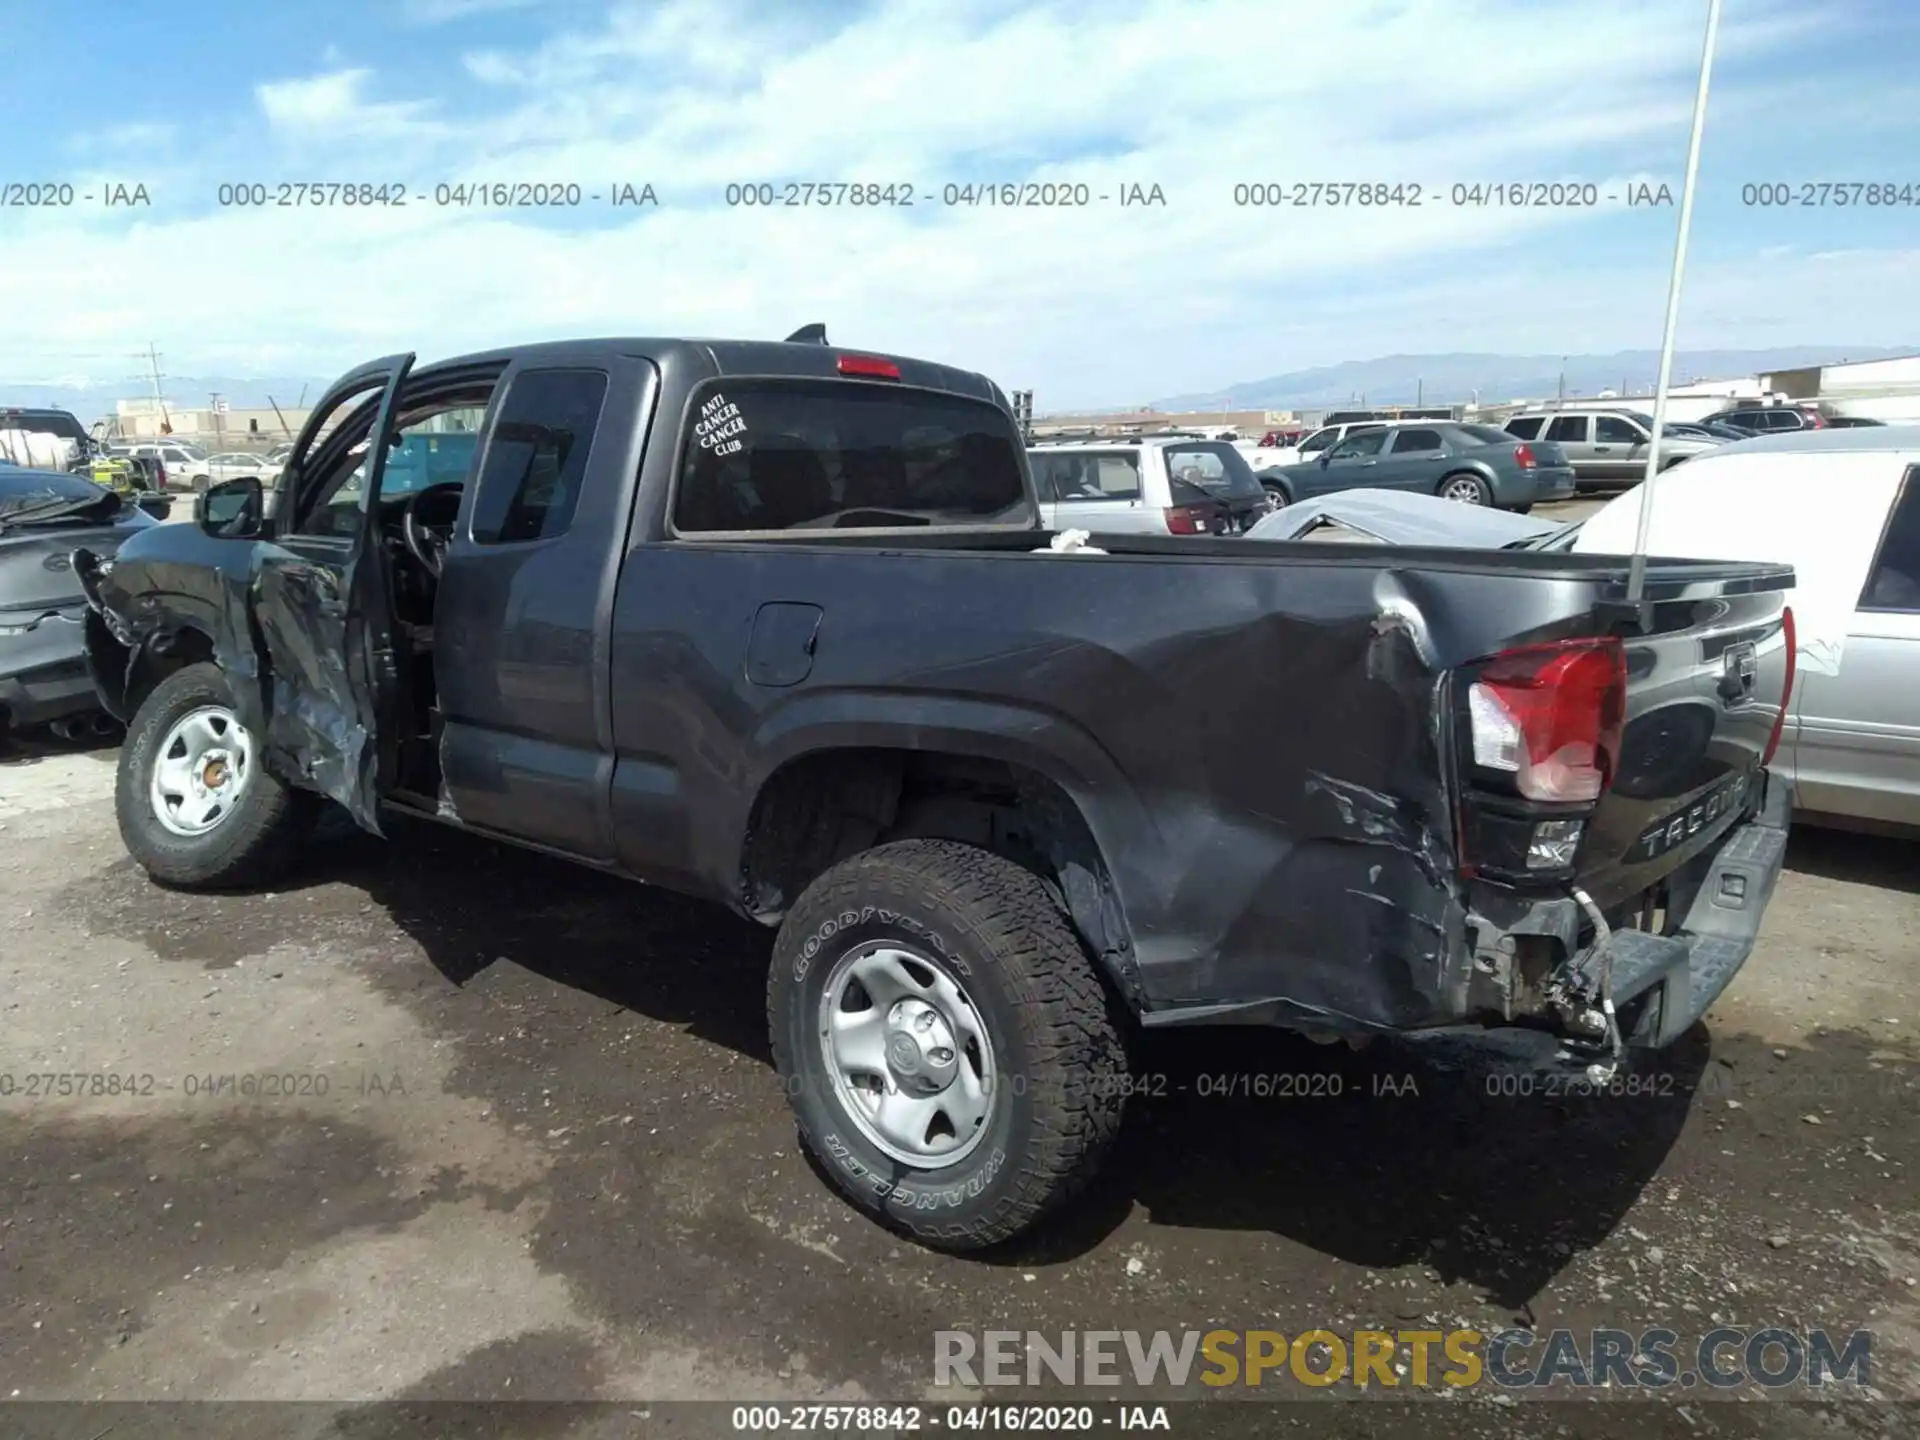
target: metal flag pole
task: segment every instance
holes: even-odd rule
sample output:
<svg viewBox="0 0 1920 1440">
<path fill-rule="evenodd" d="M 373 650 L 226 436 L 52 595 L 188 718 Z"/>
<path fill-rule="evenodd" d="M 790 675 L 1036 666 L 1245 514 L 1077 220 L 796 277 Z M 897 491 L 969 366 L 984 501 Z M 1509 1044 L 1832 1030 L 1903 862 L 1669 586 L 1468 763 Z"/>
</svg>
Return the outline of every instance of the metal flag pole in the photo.
<svg viewBox="0 0 1920 1440">
<path fill-rule="evenodd" d="M 1635 546 L 1632 552 L 1627 600 L 1636 605 L 1642 597 L 1654 491 L 1664 427 L 1686 255 L 1690 231 L 1700 151 L 1721 7 L 1720 0 L 1708 0 L 1708 13 L 1676 239 L 1655 396 L 1653 427 L 1640 494 Z"/>
</svg>

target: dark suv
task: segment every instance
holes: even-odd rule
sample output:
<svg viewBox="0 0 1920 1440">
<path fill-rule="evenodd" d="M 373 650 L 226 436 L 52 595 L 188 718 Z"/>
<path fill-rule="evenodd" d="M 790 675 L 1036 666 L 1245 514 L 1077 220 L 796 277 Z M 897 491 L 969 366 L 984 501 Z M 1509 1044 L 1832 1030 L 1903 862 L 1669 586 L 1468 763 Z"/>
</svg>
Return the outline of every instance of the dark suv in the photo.
<svg viewBox="0 0 1920 1440">
<path fill-rule="evenodd" d="M 1829 421 L 1814 407 L 1787 405 L 1753 405 L 1721 411 L 1705 417 L 1701 424 L 1724 424 L 1753 435 L 1778 433 L 1827 427 Z"/>
</svg>

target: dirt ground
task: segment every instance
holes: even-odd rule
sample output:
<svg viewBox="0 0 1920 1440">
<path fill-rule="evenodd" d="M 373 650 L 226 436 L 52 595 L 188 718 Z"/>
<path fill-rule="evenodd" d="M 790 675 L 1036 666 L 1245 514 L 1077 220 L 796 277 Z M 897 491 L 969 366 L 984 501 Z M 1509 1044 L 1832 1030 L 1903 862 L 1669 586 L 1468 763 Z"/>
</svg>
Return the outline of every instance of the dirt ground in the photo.
<svg viewBox="0 0 1920 1440">
<path fill-rule="evenodd" d="M 625 1433 L 645 1400 L 933 1398 L 933 1333 L 943 1328 L 1126 1329 L 1668 1326 L 1689 1337 L 1721 1324 L 1873 1332 L 1872 1398 L 1826 1406 L 1689 1394 L 1592 1404 L 1462 1393 L 1405 1406 L 1316 1391 L 1317 1403 L 1228 1407 L 1263 1434 L 1912 1435 L 1920 1389 L 1920 847 L 1802 830 L 1753 959 L 1701 1029 L 1661 1060 L 1658 1094 L 1583 1101 L 1488 1095 L 1485 1081 L 1376 1048 L 1357 1055 L 1259 1031 L 1155 1038 L 1138 1059 L 1158 1093 L 1133 1104 L 1120 1146 L 1088 1202 L 1041 1236 L 985 1258 L 940 1257 L 900 1241 L 843 1205 L 801 1155 L 768 1057 L 761 1001 L 769 934 L 714 909 L 427 825 L 407 824 L 390 844 L 335 828 L 285 890 L 253 896 L 197 897 L 157 888 L 126 858 L 111 817 L 112 750 L 0 751 L 0 1400 L 312 1400 L 311 1433 L 337 1433 L 355 1403 L 383 1399 L 623 1400 L 611 1411 L 522 1410 L 498 1435 Z M 1203 1097 L 1200 1076 L 1307 1072 L 1339 1074 L 1339 1098 Z M 28 1094 L 28 1075 L 119 1076 L 116 1093 Z"/>
</svg>

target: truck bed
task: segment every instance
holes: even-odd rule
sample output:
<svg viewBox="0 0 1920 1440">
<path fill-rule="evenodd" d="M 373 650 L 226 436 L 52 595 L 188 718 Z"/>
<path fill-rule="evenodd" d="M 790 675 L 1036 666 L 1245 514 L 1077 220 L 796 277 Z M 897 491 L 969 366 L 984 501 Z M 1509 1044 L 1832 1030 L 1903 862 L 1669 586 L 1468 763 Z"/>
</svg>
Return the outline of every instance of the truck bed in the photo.
<svg viewBox="0 0 1920 1440">
<path fill-rule="evenodd" d="M 1048 534 L 836 536 L 738 542 L 656 541 L 631 554 L 613 609 L 611 840 L 621 866 L 740 905 L 737 857 L 755 794 L 787 760 L 819 745 L 956 749 L 1056 778 L 1089 822 L 1132 932 L 1119 968 L 1146 1010 L 1220 1009 L 1274 1000 L 1344 1023 L 1403 1028 L 1458 1018 L 1475 925 L 1504 930 L 1503 906 L 1567 901 L 1567 888 L 1464 880 L 1459 847 L 1460 780 L 1447 686 L 1458 667 L 1509 648 L 1612 632 L 1624 636 L 1630 680 L 1620 780 L 1594 814 L 1576 878 L 1595 904 L 1625 919 L 1662 880 L 1717 843 L 1752 807 L 1721 808 L 1673 845 L 1636 857 L 1635 843 L 1743 777 L 1753 788 L 1778 706 L 1711 707 L 1727 635 L 1774 636 L 1756 690 L 1779 695 L 1781 594 L 1793 581 L 1789 567 L 1663 560 L 1650 564 L 1643 606 L 1625 607 L 1626 559 L 1586 555 L 1096 536 L 1106 555 L 1035 555 Z M 787 634 L 764 619 L 768 602 L 806 618 Z"/>
</svg>

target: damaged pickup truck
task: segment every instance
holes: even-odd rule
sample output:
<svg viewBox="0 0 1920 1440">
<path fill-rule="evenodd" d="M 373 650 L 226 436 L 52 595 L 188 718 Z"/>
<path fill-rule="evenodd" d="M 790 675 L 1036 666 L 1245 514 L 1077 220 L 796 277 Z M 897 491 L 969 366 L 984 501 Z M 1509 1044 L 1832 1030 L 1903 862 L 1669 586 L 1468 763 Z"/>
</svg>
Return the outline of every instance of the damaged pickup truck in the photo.
<svg viewBox="0 0 1920 1440">
<path fill-rule="evenodd" d="M 1783 858 L 1789 797 L 1768 775 L 1793 657 L 1788 567 L 1654 558 L 1631 605 L 1626 557 L 1128 536 L 1052 545 L 1005 395 L 979 374 L 832 347 L 820 331 L 788 343 L 635 339 L 529 345 L 422 366 L 401 355 L 354 370 L 318 405 L 266 505 L 257 480 L 233 480 L 196 499 L 197 522 L 143 530 L 108 564 L 81 552 L 91 661 L 104 704 L 130 724 L 116 790 L 124 842 L 155 879 L 189 888 L 262 884 L 293 859 L 320 803 L 337 801 L 370 831 L 401 811 L 712 899 L 778 930 L 767 986 L 773 1051 L 805 1142 L 851 1200 L 934 1246 L 973 1249 L 1027 1230 L 1083 1183 L 1119 1125 L 1134 1026 L 1265 1023 L 1330 1036 L 1471 1040 L 1496 1060 L 1606 1075 L 1635 1047 L 1664 1047 L 1696 1021 L 1748 955 Z M 390 453 L 468 422 L 478 440 L 468 473 L 388 469 Z"/>
</svg>

